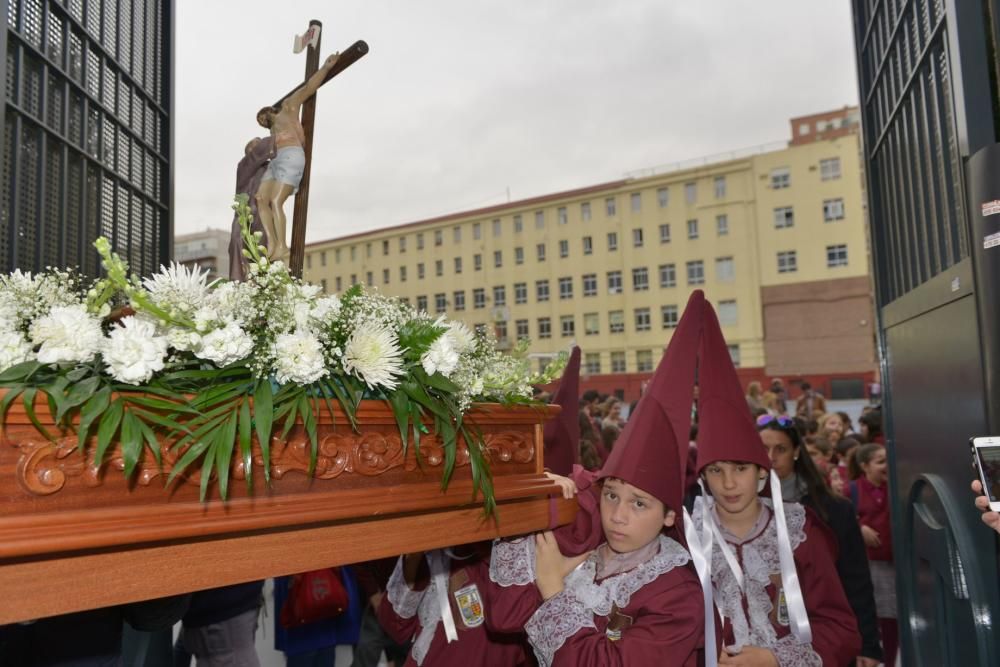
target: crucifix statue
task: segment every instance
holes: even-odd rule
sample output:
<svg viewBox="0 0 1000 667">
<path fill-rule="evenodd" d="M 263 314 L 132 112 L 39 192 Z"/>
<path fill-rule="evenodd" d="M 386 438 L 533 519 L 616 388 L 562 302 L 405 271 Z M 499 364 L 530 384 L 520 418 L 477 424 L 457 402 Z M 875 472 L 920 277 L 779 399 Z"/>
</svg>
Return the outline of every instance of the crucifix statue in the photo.
<svg viewBox="0 0 1000 667">
<path fill-rule="evenodd" d="M 321 86 L 355 62 L 368 52 L 368 44 L 360 39 L 343 52 L 331 55 L 319 66 L 320 22 L 313 20 L 306 34 L 296 38 L 296 54 L 308 45 L 305 82 L 271 105 L 261 108 L 257 114 L 257 123 L 270 130 L 270 154 L 262 159 L 271 158 L 264 171 L 262 161 L 257 162 L 263 171 L 255 191 L 247 193 L 254 201 L 262 230 L 266 240 L 269 259 L 286 261 L 294 275 L 301 276 L 303 260 L 309 177 L 312 149 L 313 122 L 315 114 L 315 94 Z M 291 246 L 290 251 L 287 241 L 287 220 L 284 210 L 285 201 L 292 193 L 296 193 Z"/>
</svg>

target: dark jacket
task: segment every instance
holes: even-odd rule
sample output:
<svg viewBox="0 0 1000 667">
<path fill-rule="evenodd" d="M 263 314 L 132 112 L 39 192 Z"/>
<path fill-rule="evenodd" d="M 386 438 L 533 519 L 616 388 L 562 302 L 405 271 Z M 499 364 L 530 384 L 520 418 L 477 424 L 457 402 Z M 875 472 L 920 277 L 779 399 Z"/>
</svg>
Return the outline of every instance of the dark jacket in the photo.
<svg viewBox="0 0 1000 667">
<path fill-rule="evenodd" d="M 857 620 L 862 639 L 861 655 L 882 661 L 882 656 L 873 588 L 866 550 L 852 504 L 848 500 L 828 496 L 821 509 L 809 495 L 804 495 L 799 502 L 814 511 L 828 526 L 835 535 L 839 549 L 835 563 L 845 594 Z"/>
</svg>

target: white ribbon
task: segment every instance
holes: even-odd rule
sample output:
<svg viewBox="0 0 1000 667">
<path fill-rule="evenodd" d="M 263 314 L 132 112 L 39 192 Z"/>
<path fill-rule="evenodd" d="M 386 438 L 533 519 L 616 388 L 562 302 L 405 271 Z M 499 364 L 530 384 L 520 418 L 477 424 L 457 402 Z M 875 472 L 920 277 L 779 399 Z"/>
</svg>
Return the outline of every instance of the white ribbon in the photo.
<svg viewBox="0 0 1000 667">
<path fill-rule="evenodd" d="M 714 601 L 711 577 L 711 560 L 713 544 L 713 537 L 708 523 L 703 520 L 703 535 L 699 536 L 686 506 L 683 510 L 685 534 L 691 556 L 702 587 L 704 606 L 704 623 L 705 667 L 717 667 L 718 656 L 716 654 Z"/>
<path fill-rule="evenodd" d="M 772 468 L 770 475 L 772 503 L 774 509 L 782 583 L 789 616 L 791 633 L 801 644 L 811 644 L 812 638 L 811 629 L 797 572 L 795 565 L 785 516 L 783 499 L 778 476 Z"/>
<path fill-rule="evenodd" d="M 440 550 L 434 550 L 427 553 L 428 563 L 432 580 L 438 600 L 441 614 L 441 618 L 448 643 L 458 640 L 457 631 L 449 599 L 449 585 L 450 569 L 446 554 Z"/>
</svg>

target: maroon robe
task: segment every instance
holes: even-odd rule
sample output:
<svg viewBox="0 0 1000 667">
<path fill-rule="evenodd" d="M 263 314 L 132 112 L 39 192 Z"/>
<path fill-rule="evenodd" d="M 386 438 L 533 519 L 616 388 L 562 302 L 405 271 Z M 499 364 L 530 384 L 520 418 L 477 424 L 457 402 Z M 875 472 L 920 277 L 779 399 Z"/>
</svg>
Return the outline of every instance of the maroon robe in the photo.
<svg viewBox="0 0 1000 667">
<path fill-rule="evenodd" d="M 271 136 L 262 139 L 242 158 L 237 167 L 236 194 L 247 194 L 249 198 L 248 204 L 252 214 L 251 232 L 259 231 L 266 234 L 259 244 L 267 247 L 266 232 L 260 222 L 255 197 L 270 159 L 274 157 L 274 141 Z M 238 215 L 234 215 L 229 248 L 230 264 L 230 280 L 241 281 L 245 279 L 246 260 L 242 255 L 244 244 L 239 223 Z"/>
<path fill-rule="evenodd" d="M 487 561 L 478 557 L 471 561 L 450 560 L 449 599 L 459 640 L 448 643 L 440 615 L 435 608 L 438 603 L 426 561 L 422 565 L 415 589 L 407 587 L 401 573 L 403 560 L 401 556 L 377 612 L 378 620 L 389 636 L 399 643 L 405 643 L 417 638 L 404 665 L 411 667 L 419 665 L 434 667 L 441 665 L 482 665 L 486 667 L 511 667 L 534 664 L 529 657 L 530 652 L 522 629 L 518 628 L 511 633 L 501 634 L 490 628 L 488 621 L 492 611 L 487 600 L 489 582 Z M 423 619 L 432 618 L 435 625 L 429 643 L 425 639 L 421 648 L 421 636 L 424 630 Z M 479 604 L 477 608 L 475 594 L 468 595 L 472 588 L 479 594 Z"/>
</svg>

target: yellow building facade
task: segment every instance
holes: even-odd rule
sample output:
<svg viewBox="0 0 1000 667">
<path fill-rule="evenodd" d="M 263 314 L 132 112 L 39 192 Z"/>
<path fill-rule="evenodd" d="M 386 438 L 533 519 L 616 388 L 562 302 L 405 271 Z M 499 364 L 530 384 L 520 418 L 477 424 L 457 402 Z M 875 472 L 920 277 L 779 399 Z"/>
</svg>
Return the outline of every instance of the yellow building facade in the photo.
<svg viewBox="0 0 1000 667">
<path fill-rule="evenodd" d="M 868 276 L 868 263 L 858 134 L 852 134 L 768 151 L 751 151 L 743 157 L 688 167 L 665 168 L 643 176 L 308 244 L 304 277 L 333 293 L 362 282 L 426 310 L 494 330 L 503 344 L 528 336 L 539 361 L 576 343 L 584 350 L 584 375 L 625 374 L 642 378 L 654 369 L 692 290 L 701 287 L 716 307 L 734 360 L 740 368 L 766 368 L 763 292 L 766 287 Z"/>
</svg>

